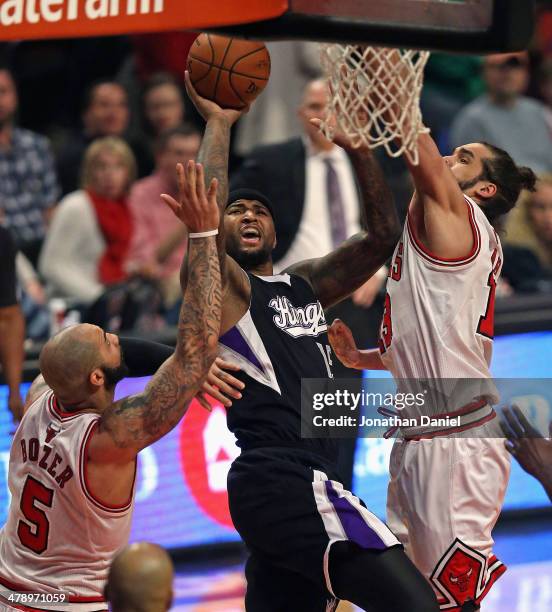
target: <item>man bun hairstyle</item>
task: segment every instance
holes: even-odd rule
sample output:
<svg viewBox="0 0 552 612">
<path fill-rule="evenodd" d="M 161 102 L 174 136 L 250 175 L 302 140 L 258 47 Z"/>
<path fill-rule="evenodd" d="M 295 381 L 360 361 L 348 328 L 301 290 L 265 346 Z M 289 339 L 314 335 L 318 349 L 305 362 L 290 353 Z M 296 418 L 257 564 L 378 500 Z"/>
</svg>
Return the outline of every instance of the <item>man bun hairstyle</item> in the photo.
<svg viewBox="0 0 552 612">
<path fill-rule="evenodd" d="M 483 210 L 491 223 L 514 208 L 523 189 L 534 192 L 536 188 L 537 175 L 528 167 L 518 167 L 510 155 L 504 150 L 485 142 L 480 142 L 491 151 L 492 156 L 482 160 L 483 166 L 483 171 L 480 179 L 489 181 L 496 185 L 497 191 L 493 197 L 486 199 Z"/>
</svg>

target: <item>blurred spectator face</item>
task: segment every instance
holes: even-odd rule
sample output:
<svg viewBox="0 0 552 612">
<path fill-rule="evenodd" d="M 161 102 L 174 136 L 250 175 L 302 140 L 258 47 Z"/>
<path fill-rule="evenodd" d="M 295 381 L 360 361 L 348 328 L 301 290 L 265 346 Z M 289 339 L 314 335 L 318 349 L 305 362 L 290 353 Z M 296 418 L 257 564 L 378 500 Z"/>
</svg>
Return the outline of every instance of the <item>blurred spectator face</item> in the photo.
<svg viewBox="0 0 552 612">
<path fill-rule="evenodd" d="M 329 96 L 326 82 L 321 80 L 317 80 L 311 82 L 306 86 L 301 104 L 298 110 L 298 114 L 302 124 L 305 133 L 314 144 L 323 148 L 327 148 L 329 142 L 323 135 L 318 128 L 310 123 L 310 119 L 316 118 L 319 119 L 324 119 Z"/>
<path fill-rule="evenodd" d="M 5 70 L 0 70 L 0 128 L 8 124 L 13 120 L 17 107 L 17 94 L 14 81 L 10 73 Z"/>
<path fill-rule="evenodd" d="M 184 116 L 184 107 L 181 93 L 179 89 L 176 85 L 170 83 L 166 83 L 158 86 L 147 92 L 144 99 L 145 114 L 155 133 L 159 134 L 182 123 Z"/>
<path fill-rule="evenodd" d="M 552 243 L 552 181 L 546 181 L 539 181 L 537 190 L 530 198 L 527 210 L 529 219 L 538 238 L 544 242 Z"/>
<path fill-rule="evenodd" d="M 174 135 L 168 139 L 165 149 L 158 153 L 157 160 L 157 167 L 159 171 L 163 173 L 168 180 L 176 187 L 176 174 L 175 169 L 178 162 L 185 164 L 188 160 L 196 158 L 201 144 L 201 136 L 197 134 L 187 136 L 181 135 Z"/>
<path fill-rule="evenodd" d="M 486 56 L 484 64 L 484 76 L 488 92 L 493 97 L 500 102 L 505 102 L 512 101 L 526 91 L 529 83 L 529 62 L 527 53 L 524 52 L 520 53 L 501 54 Z"/>
<path fill-rule="evenodd" d="M 115 83 L 101 83 L 92 91 L 90 103 L 83 116 L 86 133 L 91 136 L 121 136 L 127 128 L 129 121 L 129 112 L 127 95 L 124 89 L 119 85 Z"/>
<path fill-rule="evenodd" d="M 93 142 L 86 150 L 83 165 L 83 187 L 90 189 L 100 196 L 110 199 L 119 199 L 125 195 L 136 175 L 136 163 L 133 155 L 127 144 L 119 138 L 107 137 Z"/>
</svg>

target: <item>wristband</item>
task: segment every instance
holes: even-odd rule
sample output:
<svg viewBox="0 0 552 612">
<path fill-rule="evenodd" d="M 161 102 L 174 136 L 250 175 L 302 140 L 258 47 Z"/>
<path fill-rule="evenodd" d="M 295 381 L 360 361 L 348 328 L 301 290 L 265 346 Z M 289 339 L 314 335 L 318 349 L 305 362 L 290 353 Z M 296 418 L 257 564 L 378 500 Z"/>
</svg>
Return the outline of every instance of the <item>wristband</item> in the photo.
<svg viewBox="0 0 552 612">
<path fill-rule="evenodd" d="M 189 239 L 198 238 L 208 237 L 217 235 L 219 233 L 218 229 L 219 228 L 203 232 L 189 233 L 188 236 Z"/>
</svg>

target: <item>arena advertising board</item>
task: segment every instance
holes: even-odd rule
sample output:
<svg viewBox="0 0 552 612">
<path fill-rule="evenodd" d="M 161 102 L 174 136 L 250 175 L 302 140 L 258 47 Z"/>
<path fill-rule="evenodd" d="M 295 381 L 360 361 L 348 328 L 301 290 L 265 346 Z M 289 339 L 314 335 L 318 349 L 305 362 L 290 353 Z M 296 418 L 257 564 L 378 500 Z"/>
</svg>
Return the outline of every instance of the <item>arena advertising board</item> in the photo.
<svg viewBox="0 0 552 612">
<path fill-rule="evenodd" d="M 239 453 L 234 437 L 226 428 L 225 409 L 215 404 L 210 413 L 194 402 L 181 424 L 156 444 L 140 453 L 135 508 L 131 538 L 136 541 L 146 539 L 170 547 L 183 547 L 235 541 L 239 538 L 232 526 L 226 490 L 226 477 L 232 461 Z M 548 357 L 552 352 L 552 331 L 500 337 L 496 339 L 493 361 L 494 376 L 539 379 L 552 378 L 552 366 Z M 354 492 L 365 500 L 372 511 L 383 517 L 385 513 L 388 461 L 392 442 L 379 438 L 360 438 L 357 444 L 354 471 Z M 546 506 L 548 502 L 540 484 L 523 472 L 514 461 L 506 502 L 506 510 Z M 0 526 L 5 522 L 10 497 L 7 482 L 11 422 L 6 406 L 7 388 L 2 386 L 0 390 Z M 529 410 L 535 406 L 541 408 L 540 413 L 552 419 L 552 384 L 536 387 L 529 380 L 527 392 L 515 400 Z M 118 396 L 139 392 L 149 379 L 125 379 L 118 387 Z M 28 383 L 21 389 L 26 393 Z"/>
<path fill-rule="evenodd" d="M 0 40 L 57 38 L 66 37 L 97 36 L 214 27 L 237 23 L 236 3 L 228 1 L 216 3 L 216 8 L 209 2 L 190 3 L 179 0 L 0 0 Z M 286 0 L 240 0 L 239 7 L 240 21 L 255 21 L 279 16 L 288 8 Z"/>
</svg>

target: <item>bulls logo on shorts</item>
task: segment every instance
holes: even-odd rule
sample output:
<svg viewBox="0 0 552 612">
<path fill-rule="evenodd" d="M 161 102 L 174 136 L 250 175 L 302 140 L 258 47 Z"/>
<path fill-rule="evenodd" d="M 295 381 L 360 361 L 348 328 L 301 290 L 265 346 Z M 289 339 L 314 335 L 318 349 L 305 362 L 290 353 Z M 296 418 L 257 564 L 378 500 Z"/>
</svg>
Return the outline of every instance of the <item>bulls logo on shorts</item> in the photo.
<svg viewBox="0 0 552 612">
<path fill-rule="evenodd" d="M 459 612 L 462 605 L 466 602 L 472 600 L 478 605 L 483 599 L 495 581 L 506 571 L 506 567 L 494 555 L 487 560 L 484 555 L 468 546 L 457 538 L 452 545 L 438 563 L 430 579 L 438 593 L 440 609 L 449 612 Z"/>
</svg>

